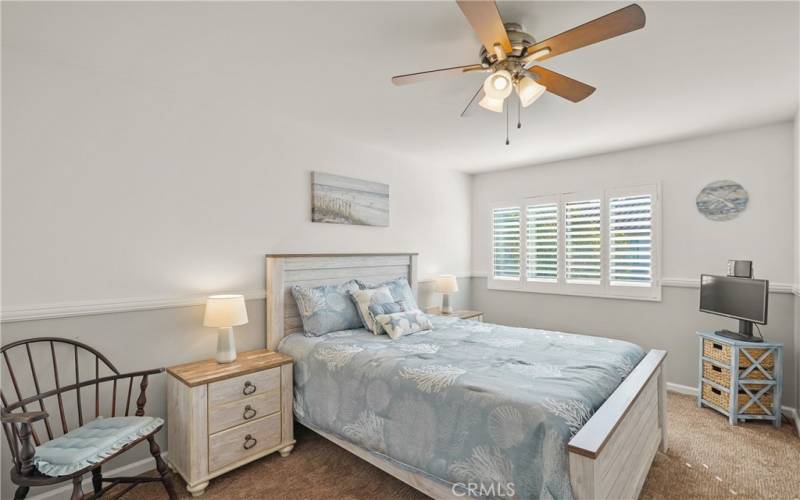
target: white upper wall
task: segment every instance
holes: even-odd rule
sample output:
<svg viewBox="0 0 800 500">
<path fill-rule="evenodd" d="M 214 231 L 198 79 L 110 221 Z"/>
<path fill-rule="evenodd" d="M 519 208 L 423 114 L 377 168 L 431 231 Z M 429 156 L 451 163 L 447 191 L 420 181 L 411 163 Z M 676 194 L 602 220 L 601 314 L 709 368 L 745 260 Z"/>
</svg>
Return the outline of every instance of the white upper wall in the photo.
<svg viewBox="0 0 800 500">
<path fill-rule="evenodd" d="M 795 245 L 794 249 L 795 259 L 795 293 L 800 295 L 800 108 L 798 108 L 794 122 L 794 131 L 795 135 L 794 139 L 795 147 L 795 208 Z M 800 339 L 800 323 L 798 323 L 797 328 L 798 339 Z M 800 311 L 797 311 L 797 317 L 800 318 Z M 798 384 L 798 390 L 800 390 L 800 384 Z"/>
<path fill-rule="evenodd" d="M 58 305 L 65 302 L 112 301 L 122 299 L 196 296 L 219 291 L 256 291 L 264 289 L 264 254 L 278 252 L 420 252 L 419 269 L 422 280 L 443 272 L 467 275 L 470 265 L 470 190 L 469 175 L 416 164 L 406 158 L 338 138 L 338 129 L 301 128 L 266 111 L 277 96 L 247 88 L 229 87 L 216 93 L 184 81 L 169 88 L 124 74 L 43 56 L 26 48 L 3 45 L 2 304 L 4 310 Z M 321 170 L 390 184 L 391 220 L 389 228 L 310 223 L 310 173 Z"/>
<path fill-rule="evenodd" d="M 746 259 L 754 261 L 756 276 L 785 284 L 792 283 L 795 257 L 794 244 L 794 130 L 791 121 L 767 126 L 643 148 L 517 169 L 478 175 L 473 178 L 473 271 L 481 276 L 489 273 L 490 257 L 488 205 L 492 202 L 529 196 L 576 191 L 604 186 L 613 187 L 660 182 L 662 190 L 662 278 L 697 279 L 700 273 L 723 273 L 728 259 Z M 730 179 L 741 183 L 749 193 L 750 200 L 746 211 L 730 222 L 713 222 L 700 215 L 695 206 L 695 196 L 707 183 L 722 179 Z"/>
</svg>

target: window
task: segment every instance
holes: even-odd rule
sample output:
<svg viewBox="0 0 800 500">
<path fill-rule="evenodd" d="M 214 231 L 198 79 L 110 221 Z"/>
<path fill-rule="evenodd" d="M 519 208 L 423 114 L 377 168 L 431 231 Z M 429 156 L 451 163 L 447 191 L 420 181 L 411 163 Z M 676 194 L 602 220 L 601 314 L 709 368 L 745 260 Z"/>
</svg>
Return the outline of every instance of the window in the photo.
<svg viewBox="0 0 800 500">
<path fill-rule="evenodd" d="M 657 185 L 652 185 L 582 193 L 570 193 L 530 198 L 513 202 L 494 204 L 491 209 L 492 239 L 492 274 L 489 279 L 489 288 L 522 290 L 536 292 L 660 300 L 658 240 L 659 189 Z"/>
<path fill-rule="evenodd" d="M 544 204 L 528 205 L 527 210 L 526 240 L 527 244 L 527 280 L 532 281 L 556 283 L 558 275 L 558 203 L 542 203 Z"/>
<path fill-rule="evenodd" d="M 493 209 L 493 278 L 503 280 L 519 280 L 521 274 L 520 253 L 520 207 L 499 207 Z"/>
<path fill-rule="evenodd" d="M 566 283 L 600 284 L 602 271 L 601 262 L 601 203 L 599 199 L 594 200 L 571 201 L 564 204 L 565 233 L 565 251 Z"/>
<path fill-rule="evenodd" d="M 652 198 L 650 194 L 610 198 L 609 203 L 609 282 L 611 286 L 650 286 L 652 282 Z"/>
</svg>

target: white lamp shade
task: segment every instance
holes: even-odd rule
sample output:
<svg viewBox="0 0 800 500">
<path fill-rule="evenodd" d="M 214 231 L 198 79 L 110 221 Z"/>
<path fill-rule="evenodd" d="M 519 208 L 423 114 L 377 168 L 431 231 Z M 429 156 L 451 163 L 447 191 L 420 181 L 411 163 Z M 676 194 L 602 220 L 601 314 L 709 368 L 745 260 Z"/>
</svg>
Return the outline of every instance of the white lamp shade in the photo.
<svg viewBox="0 0 800 500">
<path fill-rule="evenodd" d="M 437 278 L 436 283 L 436 289 L 438 293 L 452 294 L 459 291 L 456 277 L 453 275 L 442 275 Z"/>
<path fill-rule="evenodd" d="M 495 112 L 499 113 L 503 112 L 503 99 L 494 99 L 486 95 L 479 101 L 479 105 L 485 109 Z"/>
<path fill-rule="evenodd" d="M 484 83 L 483 88 L 485 93 L 488 97 L 502 101 L 509 96 L 513 89 L 511 74 L 506 70 L 500 70 L 488 76 Z"/>
<path fill-rule="evenodd" d="M 203 326 L 223 328 L 246 324 L 248 320 L 244 297 L 241 295 L 216 295 L 207 297 Z"/>
<path fill-rule="evenodd" d="M 522 106 L 527 107 L 539 98 L 545 92 L 546 87 L 540 84 L 530 77 L 523 77 L 517 84 L 517 90 Z"/>
</svg>

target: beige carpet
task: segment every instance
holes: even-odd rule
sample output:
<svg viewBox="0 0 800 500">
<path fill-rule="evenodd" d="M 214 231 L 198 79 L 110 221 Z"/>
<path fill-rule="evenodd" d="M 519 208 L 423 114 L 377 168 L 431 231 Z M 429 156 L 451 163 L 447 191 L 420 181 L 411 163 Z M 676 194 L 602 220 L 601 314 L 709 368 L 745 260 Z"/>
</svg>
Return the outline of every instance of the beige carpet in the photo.
<svg viewBox="0 0 800 500">
<path fill-rule="evenodd" d="M 800 499 L 800 441 L 791 425 L 786 423 L 778 430 L 767 424 L 751 423 L 730 428 L 723 416 L 711 410 L 696 408 L 695 398 L 669 393 L 668 408 L 670 448 L 668 454 L 658 454 L 644 486 L 641 499 L 735 498 Z M 298 426 L 297 444 L 291 456 L 284 459 L 275 453 L 212 481 L 203 498 L 208 500 L 256 499 L 260 498 L 291 499 L 422 499 L 426 497 L 404 484 L 313 433 Z M 126 498 L 147 499 L 165 497 L 161 485 L 157 483 L 137 487 Z M 180 496 L 187 497 L 185 485 L 179 480 Z"/>
</svg>

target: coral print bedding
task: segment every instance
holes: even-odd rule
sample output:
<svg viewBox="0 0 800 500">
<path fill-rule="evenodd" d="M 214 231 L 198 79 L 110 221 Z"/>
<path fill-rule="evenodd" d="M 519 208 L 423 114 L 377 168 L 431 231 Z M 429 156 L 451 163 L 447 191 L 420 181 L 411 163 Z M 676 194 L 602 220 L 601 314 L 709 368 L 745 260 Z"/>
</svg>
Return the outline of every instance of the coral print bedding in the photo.
<svg viewBox="0 0 800 500">
<path fill-rule="evenodd" d="M 315 338 L 293 333 L 282 340 L 278 350 L 294 358 L 295 416 L 304 425 L 339 436 L 415 472 L 422 472 L 445 483 L 480 483 L 486 488 L 513 488 L 515 498 L 572 498 L 566 444 L 645 355 L 642 349 L 630 343 L 609 339 L 495 325 L 430 315 L 434 329 L 393 339 L 385 335 L 379 337 L 363 329 L 339 331 Z"/>
</svg>

